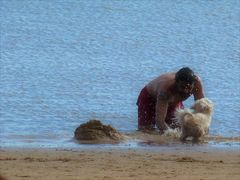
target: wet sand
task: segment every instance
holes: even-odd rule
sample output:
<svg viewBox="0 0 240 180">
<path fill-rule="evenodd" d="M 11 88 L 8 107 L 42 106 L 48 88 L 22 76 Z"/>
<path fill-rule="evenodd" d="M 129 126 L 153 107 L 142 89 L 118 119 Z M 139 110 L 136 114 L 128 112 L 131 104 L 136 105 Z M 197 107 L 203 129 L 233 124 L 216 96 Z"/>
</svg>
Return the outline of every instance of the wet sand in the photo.
<svg viewBox="0 0 240 180">
<path fill-rule="evenodd" d="M 238 149 L 232 150 L 225 149 L 209 151 L 186 150 L 187 149 L 163 150 L 159 148 L 153 151 L 137 149 L 110 149 L 106 148 L 100 149 L 94 147 L 89 149 L 66 150 L 62 149 L 0 149 L 0 174 L 7 179 L 11 180 L 12 179 L 18 180 L 23 179 L 32 179 L 36 180 L 41 179 L 61 180 L 74 179 L 82 179 L 86 180 L 101 179 L 131 180 L 136 179 L 144 180 L 175 179 L 232 179 L 240 180 L 240 153 Z"/>
</svg>

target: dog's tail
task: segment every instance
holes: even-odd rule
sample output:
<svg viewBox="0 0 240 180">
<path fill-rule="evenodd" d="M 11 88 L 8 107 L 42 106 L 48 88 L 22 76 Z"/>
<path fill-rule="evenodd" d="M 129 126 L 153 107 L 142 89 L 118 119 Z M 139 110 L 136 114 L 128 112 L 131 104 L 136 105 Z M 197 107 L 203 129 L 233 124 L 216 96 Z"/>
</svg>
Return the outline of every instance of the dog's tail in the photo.
<svg viewBox="0 0 240 180">
<path fill-rule="evenodd" d="M 192 117 L 192 114 L 190 110 L 188 109 L 177 109 L 175 113 L 175 117 L 180 124 L 182 124 L 182 122 L 185 118 L 186 114 L 187 115 L 191 117 Z"/>
</svg>

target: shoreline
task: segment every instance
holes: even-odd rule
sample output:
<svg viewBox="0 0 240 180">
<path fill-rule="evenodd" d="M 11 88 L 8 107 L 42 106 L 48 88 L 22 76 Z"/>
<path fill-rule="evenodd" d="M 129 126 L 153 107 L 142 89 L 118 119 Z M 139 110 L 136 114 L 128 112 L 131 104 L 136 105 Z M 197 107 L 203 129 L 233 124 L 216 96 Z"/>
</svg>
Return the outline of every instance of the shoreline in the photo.
<svg viewBox="0 0 240 180">
<path fill-rule="evenodd" d="M 140 133 L 136 134 L 124 134 L 125 137 L 124 140 L 118 142 L 110 141 L 105 142 L 97 141 L 79 141 L 74 138 L 68 139 L 55 143 L 54 142 L 42 143 L 42 141 L 37 142 L 24 143 L 18 142 L 5 144 L 4 142 L 0 145 L 0 149 L 7 150 L 13 150 L 17 149 L 28 150 L 40 149 L 47 150 L 79 150 L 77 149 L 90 150 L 95 148 L 98 149 L 108 150 L 110 149 L 115 150 L 113 149 L 123 150 L 130 149 L 134 150 L 159 151 L 157 150 L 166 151 L 172 151 L 182 149 L 180 150 L 185 150 L 190 149 L 191 151 L 198 150 L 208 151 L 229 150 L 229 149 L 233 150 L 240 150 L 240 137 L 231 137 L 211 136 L 207 136 L 197 143 L 193 143 L 190 139 L 184 142 L 180 141 L 177 137 L 172 134 L 169 134 L 165 136 L 159 136 L 159 134 Z"/>
<path fill-rule="evenodd" d="M 13 139 L 8 141 L 4 140 L 1 142 L 0 149 L 2 148 L 19 149 L 23 147 L 27 149 L 36 149 L 40 148 L 47 149 L 74 149 L 83 148 L 83 149 L 95 147 L 100 148 L 117 148 L 124 149 L 128 148 L 139 149 L 152 149 L 160 147 L 166 148 L 185 147 L 196 147 L 202 149 L 226 149 L 231 148 L 235 149 L 240 148 L 240 136 L 234 137 L 225 137 L 217 135 L 210 135 L 202 138 L 201 142 L 192 144 L 191 140 L 188 140 L 184 143 L 179 140 L 178 134 L 172 132 L 166 135 L 159 136 L 159 133 L 147 133 L 141 132 L 135 131 L 137 132 L 123 133 L 124 140 L 117 142 L 105 141 L 107 142 L 95 141 L 87 141 L 81 142 L 75 139 L 74 137 L 61 139 L 52 139 L 48 140 L 44 139 Z"/>
<path fill-rule="evenodd" d="M 160 148 L 156 149 L 133 149 L 129 148 L 124 149 L 110 148 L 63 149 L 35 148 L 0 148 L 0 174 L 8 180 L 13 179 L 19 180 L 24 179 L 63 179 L 118 179 L 143 179 L 203 179 L 240 179 L 240 153 L 239 149 L 230 149 L 198 150 L 195 148 L 177 148 L 170 150 Z"/>
</svg>

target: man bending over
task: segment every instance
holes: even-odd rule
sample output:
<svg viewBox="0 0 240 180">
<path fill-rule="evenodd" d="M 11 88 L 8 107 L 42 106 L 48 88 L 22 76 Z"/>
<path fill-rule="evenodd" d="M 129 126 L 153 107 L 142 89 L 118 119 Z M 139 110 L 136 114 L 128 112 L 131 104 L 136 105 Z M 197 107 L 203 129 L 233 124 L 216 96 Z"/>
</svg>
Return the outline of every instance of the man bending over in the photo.
<svg viewBox="0 0 240 180">
<path fill-rule="evenodd" d="M 149 82 L 141 91 L 138 98 L 137 102 L 138 108 L 138 130 L 151 130 L 155 128 L 155 126 L 162 132 L 168 128 L 175 128 L 179 127 L 178 123 L 174 121 L 174 113 L 177 108 L 184 108 L 182 102 L 184 101 L 192 95 L 193 95 L 195 100 L 203 98 L 204 96 L 202 83 L 199 77 L 188 67 L 185 67 L 176 72 L 168 73 L 163 74 Z"/>
</svg>

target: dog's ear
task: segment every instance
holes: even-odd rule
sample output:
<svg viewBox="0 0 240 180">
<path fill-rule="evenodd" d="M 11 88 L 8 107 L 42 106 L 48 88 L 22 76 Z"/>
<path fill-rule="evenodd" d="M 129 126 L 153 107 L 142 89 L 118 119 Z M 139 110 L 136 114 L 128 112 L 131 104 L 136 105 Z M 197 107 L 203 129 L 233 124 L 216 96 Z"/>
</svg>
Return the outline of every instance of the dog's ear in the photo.
<svg viewBox="0 0 240 180">
<path fill-rule="evenodd" d="M 201 107 L 202 111 L 207 113 L 212 111 L 212 107 L 207 104 L 202 104 Z"/>
<path fill-rule="evenodd" d="M 205 104 L 203 103 L 200 105 L 202 110 L 204 111 L 207 110 L 208 106 Z"/>
<path fill-rule="evenodd" d="M 209 111 L 210 111 L 208 107 L 205 106 L 203 109 L 204 113 L 209 113 Z"/>
</svg>

